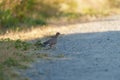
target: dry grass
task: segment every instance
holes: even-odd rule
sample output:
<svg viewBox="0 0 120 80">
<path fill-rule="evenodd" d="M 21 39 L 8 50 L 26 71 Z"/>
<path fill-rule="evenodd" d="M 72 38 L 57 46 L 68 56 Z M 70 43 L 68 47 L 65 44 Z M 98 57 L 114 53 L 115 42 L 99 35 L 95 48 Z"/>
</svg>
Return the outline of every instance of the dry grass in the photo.
<svg viewBox="0 0 120 80">
<path fill-rule="evenodd" d="M 19 32 L 8 31 L 6 34 L 3 35 L 0 35 L 0 39 L 9 38 L 14 40 L 18 39 L 25 40 L 31 40 L 44 37 L 47 36 L 49 36 L 55 34 L 57 32 L 61 32 L 62 33 L 66 32 L 67 29 L 66 26 L 61 26 L 63 27 L 59 26 L 44 26 L 42 27 L 38 27 L 33 29 L 33 28 L 30 30 L 25 31 L 27 30 Z"/>
</svg>

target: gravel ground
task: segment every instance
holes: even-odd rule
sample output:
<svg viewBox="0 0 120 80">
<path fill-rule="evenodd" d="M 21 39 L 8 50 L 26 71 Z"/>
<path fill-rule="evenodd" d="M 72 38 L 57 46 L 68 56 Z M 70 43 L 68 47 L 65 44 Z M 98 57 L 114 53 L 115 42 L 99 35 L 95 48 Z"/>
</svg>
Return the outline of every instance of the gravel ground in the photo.
<svg viewBox="0 0 120 80">
<path fill-rule="evenodd" d="M 26 70 L 23 74 L 28 77 L 31 79 L 29 80 L 120 80 L 120 16 L 117 16 L 113 17 L 108 17 L 108 18 L 92 22 L 87 23 L 68 25 L 73 27 L 69 29 L 69 27 L 68 26 L 68 31 L 64 32 L 63 31 L 64 35 L 60 36 L 58 40 L 58 44 L 56 45 L 56 49 L 48 50 L 44 52 L 52 53 L 52 55 L 64 55 L 64 57 L 58 58 L 54 58 L 46 60 L 44 59 L 40 59 L 36 62 L 32 64 L 32 67 Z"/>
</svg>

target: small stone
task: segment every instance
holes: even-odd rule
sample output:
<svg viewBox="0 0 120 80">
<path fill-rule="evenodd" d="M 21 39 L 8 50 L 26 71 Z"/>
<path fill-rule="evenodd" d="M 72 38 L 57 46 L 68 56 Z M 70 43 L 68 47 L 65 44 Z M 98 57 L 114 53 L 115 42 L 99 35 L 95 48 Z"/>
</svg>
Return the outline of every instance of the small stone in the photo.
<svg viewBox="0 0 120 80">
<path fill-rule="evenodd" d="M 108 69 L 103 70 L 106 72 L 108 72 Z"/>
<path fill-rule="evenodd" d="M 110 40 L 108 37 L 107 40 Z"/>
</svg>

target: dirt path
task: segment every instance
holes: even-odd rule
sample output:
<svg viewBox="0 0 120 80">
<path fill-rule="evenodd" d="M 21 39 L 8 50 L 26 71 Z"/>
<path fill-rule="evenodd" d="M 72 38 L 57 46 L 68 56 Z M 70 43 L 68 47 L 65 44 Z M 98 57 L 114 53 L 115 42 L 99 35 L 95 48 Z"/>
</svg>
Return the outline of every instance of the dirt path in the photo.
<svg viewBox="0 0 120 80">
<path fill-rule="evenodd" d="M 120 16 L 114 16 L 116 17 L 112 17 L 104 19 L 100 21 L 92 22 L 87 23 L 70 25 L 73 28 L 68 27 L 68 30 L 67 30 L 63 32 L 59 30 L 59 32 L 61 32 L 65 34 L 66 35 L 62 35 L 58 40 L 57 48 L 54 50 L 48 50 L 45 52 L 51 53 L 54 55 L 56 55 L 61 54 L 65 56 L 61 58 L 54 58 L 49 60 L 45 60 L 39 59 L 35 64 L 34 62 L 32 67 L 24 72 L 24 75 L 30 78 L 30 80 L 120 80 L 120 35 Z"/>
</svg>

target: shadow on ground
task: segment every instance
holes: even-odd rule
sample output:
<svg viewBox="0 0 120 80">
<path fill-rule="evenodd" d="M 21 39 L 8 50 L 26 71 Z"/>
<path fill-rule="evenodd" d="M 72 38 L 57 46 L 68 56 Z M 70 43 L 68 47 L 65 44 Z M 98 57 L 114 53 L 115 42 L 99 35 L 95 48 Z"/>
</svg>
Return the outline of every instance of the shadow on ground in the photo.
<svg viewBox="0 0 120 80">
<path fill-rule="evenodd" d="M 60 54 L 64 54 L 64 58 L 52 59 L 48 60 L 44 60 L 40 59 L 36 62 L 32 64 L 33 66 L 25 71 L 24 72 L 24 76 L 26 76 L 30 78 L 32 80 L 55 80 L 120 80 L 120 75 L 119 77 L 120 71 L 120 48 L 120 31 L 106 31 L 108 32 L 104 32 L 86 33 L 82 33 L 70 34 L 62 35 L 58 38 L 58 42 L 56 46 L 56 49 L 46 50 L 42 50 L 42 52 L 48 53 L 52 53 L 53 55 Z M 41 52 L 40 50 L 39 52 Z"/>
</svg>

